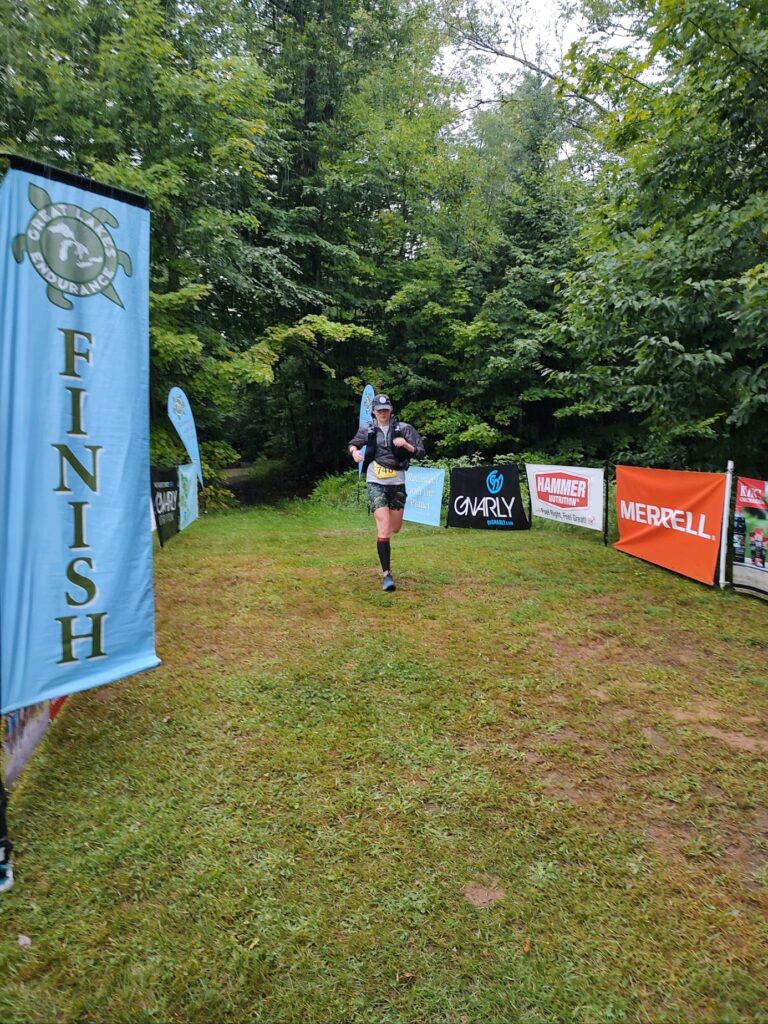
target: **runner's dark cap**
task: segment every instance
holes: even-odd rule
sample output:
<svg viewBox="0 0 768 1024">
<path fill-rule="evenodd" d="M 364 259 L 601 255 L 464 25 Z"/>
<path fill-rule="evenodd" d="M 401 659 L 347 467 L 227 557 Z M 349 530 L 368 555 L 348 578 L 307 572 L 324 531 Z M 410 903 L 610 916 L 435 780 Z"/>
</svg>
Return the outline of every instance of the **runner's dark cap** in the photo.
<svg viewBox="0 0 768 1024">
<path fill-rule="evenodd" d="M 372 404 L 372 410 L 375 411 L 383 409 L 392 410 L 393 406 L 388 396 L 384 394 L 377 394 L 374 398 Z"/>
</svg>

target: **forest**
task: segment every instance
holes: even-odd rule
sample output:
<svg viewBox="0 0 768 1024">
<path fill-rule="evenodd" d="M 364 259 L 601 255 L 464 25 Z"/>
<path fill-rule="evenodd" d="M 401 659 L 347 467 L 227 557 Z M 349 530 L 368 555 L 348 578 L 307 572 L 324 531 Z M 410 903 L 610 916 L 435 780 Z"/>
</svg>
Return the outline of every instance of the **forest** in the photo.
<svg viewBox="0 0 768 1024">
<path fill-rule="evenodd" d="M 345 443 L 356 427 L 360 394 L 366 382 L 392 396 L 399 414 L 423 432 L 431 460 L 487 461 L 534 452 L 561 459 L 711 470 L 733 458 L 741 474 L 762 478 L 768 469 L 763 446 L 768 399 L 768 8 L 762 0 L 579 0 L 563 12 L 584 28 L 562 53 L 521 45 L 526 9 L 455 0 L 0 0 L 3 30 L 0 148 L 147 195 L 151 205 L 151 408 L 153 461 L 163 463 L 180 457 L 164 409 L 169 387 L 182 386 L 192 402 L 207 464 L 215 468 L 241 460 L 309 481 L 348 467 Z"/>
</svg>

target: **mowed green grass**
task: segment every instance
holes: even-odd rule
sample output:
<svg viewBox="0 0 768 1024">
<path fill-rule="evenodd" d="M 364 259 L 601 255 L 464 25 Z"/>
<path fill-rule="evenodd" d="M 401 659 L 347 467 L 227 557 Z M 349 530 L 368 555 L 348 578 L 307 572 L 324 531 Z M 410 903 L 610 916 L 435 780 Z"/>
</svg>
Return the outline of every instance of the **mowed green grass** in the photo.
<svg viewBox="0 0 768 1024">
<path fill-rule="evenodd" d="M 156 555 L 159 670 L 72 699 L 13 792 L 11 823 L 17 846 L 17 887 L 0 901 L 0 1020 L 16 1022 L 433 1022 L 437 1024 L 767 1021 L 768 927 L 768 608 L 763 602 L 709 589 L 603 547 L 599 535 L 540 524 L 526 534 L 433 530 L 408 524 L 393 544 L 398 593 L 380 593 L 371 518 L 299 504 L 206 517 Z"/>
</svg>

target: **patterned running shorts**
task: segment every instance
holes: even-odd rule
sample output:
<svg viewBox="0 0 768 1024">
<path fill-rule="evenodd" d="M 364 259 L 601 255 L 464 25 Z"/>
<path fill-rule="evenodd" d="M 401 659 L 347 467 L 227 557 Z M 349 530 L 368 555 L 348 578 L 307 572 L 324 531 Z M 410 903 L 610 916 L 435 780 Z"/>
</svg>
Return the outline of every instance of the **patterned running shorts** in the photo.
<svg viewBox="0 0 768 1024">
<path fill-rule="evenodd" d="M 367 482 L 367 489 L 369 501 L 372 511 L 382 508 L 389 508 L 393 510 L 400 510 L 404 509 L 407 497 L 404 485 L 384 485 L 374 482 Z"/>
</svg>

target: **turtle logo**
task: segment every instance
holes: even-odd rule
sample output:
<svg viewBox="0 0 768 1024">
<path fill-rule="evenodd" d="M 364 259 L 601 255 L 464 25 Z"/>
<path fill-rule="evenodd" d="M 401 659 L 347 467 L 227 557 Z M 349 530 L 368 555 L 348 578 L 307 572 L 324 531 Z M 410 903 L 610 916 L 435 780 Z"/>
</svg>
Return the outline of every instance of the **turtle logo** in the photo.
<svg viewBox="0 0 768 1024">
<path fill-rule="evenodd" d="M 175 395 L 173 399 L 173 409 L 176 416 L 180 418 L 184 415 L 185 411 L 185 405 L 183 401 L 179 395 Z"/>
<path fill-rule="evenodd" d="M 74 304 L 65 296 L 88 297 L 100 293 L 123 309 L 123 304 L 112 283 L 120 266 L 129 278 L 132 274 L 131 260 L 128 254 L 118 249 L 107 227 L 118 227 L 120 222 L 108 211 L 100 207 L 88 212 L 71 203 L 53 203 L 45 189 L 30 184 L 28 198 L 35 211 L 24 234 L 17 235 L 12 242 L 13 256 L 19 264 L 27 253 L 36 271 L 47 283 L 47 296 L 50 302 L 60 308 L 70 310 Z"/>
</svg>

